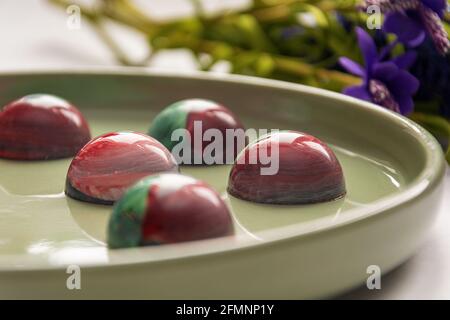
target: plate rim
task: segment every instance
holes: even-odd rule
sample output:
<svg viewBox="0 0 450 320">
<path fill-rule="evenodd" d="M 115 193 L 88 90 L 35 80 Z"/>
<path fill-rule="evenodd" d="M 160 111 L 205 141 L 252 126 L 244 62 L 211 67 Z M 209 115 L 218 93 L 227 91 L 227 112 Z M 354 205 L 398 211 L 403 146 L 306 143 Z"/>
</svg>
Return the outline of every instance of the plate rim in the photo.
<svg viewBox="0 0 450 320">
<path fill-rule="evenodd" d="M 194 71 L 185 73 L 141 67 L 77 67 L 73 68 L 40 68 L 31 70 L 1 71 L 0 78 L 18 76 L 86 75 L 137 76 L 147 76 L 157 78 L 174 78 L 188 80 L 203 80 L 238 84 L 242 83 L 253 86 L 266 87 L 298 92 L 304 95 L 321 96 L 340 101 L 353 108 L 363 108 L 374 115 L 397 123 L 403 128 L 407 128 L 420 144 L 426 155 L 425 166 L 417 177 L 398 193 L 386 196 L 370 205 L 360 208 L 349 209 L 346 215 L 337 221 L 330 217 L 322 217 L 309 222 L 304 222 L 266 230 L 260 232 L 264 237 L 264 242 L 257 239 L 246 239 L 237 244 L 226 238 L 212 239 L 205 241 L 195 241 L 170 245 L 174 250 L 187 253 L 172 257 L 150 260 L 146 256 L 147 247 L 120 249 L 114 250 L 114 255 L 126 253 L 125 261 L 114 261 L 98 262 L 91 264 L 80 264 L 83 268 L 99 268 L 150 263 L 156 263 L 203 256 L 220 254 L 270 245 L 276 242 L 304 237 L 344 227 L 383 213 L 407 204 L 420 196 L 435 190 L 443 180 L 446 168 L 443 152 L 439 144 L 431 134 L 418 124 L 407 118 L 377 105 L 338 93 L 314 87 L 277 80 L 239 75 Z M 0 266 L 0 272 L 15 272 L 61 270 L 66 267 L 62 265 L 41 264 L 16 266 Z M 204 249 L 194 253 L 182 249 L 193 245 Z M 2 255 L 10 261 L 25 256 L 22 254 Z"/>
</svg>

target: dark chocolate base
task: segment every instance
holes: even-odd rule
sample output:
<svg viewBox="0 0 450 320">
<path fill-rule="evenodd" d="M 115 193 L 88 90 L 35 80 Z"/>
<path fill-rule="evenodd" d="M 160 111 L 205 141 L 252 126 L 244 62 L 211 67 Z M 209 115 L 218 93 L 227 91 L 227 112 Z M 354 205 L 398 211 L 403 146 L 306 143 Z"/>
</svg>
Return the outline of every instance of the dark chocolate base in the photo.
<svg viewBox="0 0 450 320">
<path fill-rule="evenodd" d="M 65 190 L 65 194 L 70 197 L 77 200 L 90 203 L 106 205 L 113 205 L 114 201 L 100 199 L 96 198 L 86 195 L 75 188 L 73 187 L 68 179 L 66 179 Z"/>
</svg>

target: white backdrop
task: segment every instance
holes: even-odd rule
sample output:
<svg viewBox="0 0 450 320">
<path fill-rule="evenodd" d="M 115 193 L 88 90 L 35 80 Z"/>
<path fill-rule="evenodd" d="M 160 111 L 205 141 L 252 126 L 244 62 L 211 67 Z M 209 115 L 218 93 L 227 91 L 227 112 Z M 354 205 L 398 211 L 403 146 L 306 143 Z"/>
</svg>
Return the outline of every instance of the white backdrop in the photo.
<svg viewBox="0 0 450 320">
<path fill-rule="evenodd" d="M 57 68 L 80 66 L 106 66 L 115 64 L 110 52 L 98 38 L 88 25 L 82 22 L 80 30 L 68 30 L 67 25 L 67 16 L 64 11 L 53 7 L 44 0 L 0 0 L 0 72 L 5 70 Z M 450 172 L 446 174 L 446 196 L 439 219 L 432 233 L 422 248 L 411 259 L 388 275 L 383 276 L 381 290 L 370 291 L 364 287 L 349 293 L 341 298 L 368 299 L 450 299 Z M 126 45 L 127 52 L 133 59 L 140 60 L 148 53 L 144 37 L 129 30 L 125 30 L 116 26 L 111 26 L 117 39 Z M 151 67 L 158 68 L 188 71 L 195 68 L 195 63 L 189 54 L 183 51 L 159 55 L 151 62 Z M 139 0 L 157 16 L 166 16 L 192 13 L 192 7 L 184 0 Z M 206 0 L 209 8 L 243 2 L 246 0 Z"/>
</svg>

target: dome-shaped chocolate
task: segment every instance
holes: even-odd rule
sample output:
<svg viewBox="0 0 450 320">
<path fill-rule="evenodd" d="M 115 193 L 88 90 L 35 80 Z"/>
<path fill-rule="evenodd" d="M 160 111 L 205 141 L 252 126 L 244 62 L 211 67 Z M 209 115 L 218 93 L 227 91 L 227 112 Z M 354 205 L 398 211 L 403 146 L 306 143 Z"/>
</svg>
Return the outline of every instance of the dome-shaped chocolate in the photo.
<svg viewBox="0 0 450 320">
<path fill-rule="evenodd" d="M 88 124 L 79 110 L 67 101 L 55 96 L 43 94 L 33 94 L 14 101 L 3 107 L 0 113 L 0 158 L 23 160 L 42 160 L 72 157 L 91 139 Z"/>
<path fill-rule="evenodd" d="M 120 198 L 127 188 L 131 186 L 144 177 L 153 174 L 163 172 L 178 172 L 178 166 L 169 151 L 158 141 L 146 135 L 133 132 L 114 132 L 105 134 L 93 140 L 82 148 L 72 161 L 68 171 L 66 182 L 66 194 L 73 198 L 84 201 L 105 204 L 111 204 Z"/>
<path fill-rule="evenodd" d="M 237 155 L 246 145 L 246 140 L 244 128 L 240 121 L 237 118 L 228 108 L 213 101 L 201 99 L 188 99 L 173 103 L 160 112 L 153 121 L 149 130 L 149 135 L 155 138 L 172 151 L 173 155 L 178 158 L 178 152 L 173 148 L 181 142 L 173 139 L 172 135 L 176 129 L 184 129 L 183 140 L 186 143 L 181 156 L 177 159 L 179 164 L 223 164 L 227 163 L 231 164 Z M 214 138 L 204 138 L 207 131 L 214 133 L 220 134 L 221 144 L 210 154 L 204 150 L 213 143 Z M 227 130 L 231 130 L 236 136 L 227 135 Z"/>
<path fill-rule="evenodd" d="M 290 131 L 281 131 L 266 135 L 246 147 L 237 158 L 230 174 L 228 192 L 238 198 L 254 202 L 276 204 L 302 204 L 322 202 L 340 198 L 346 193 L 343 172 L 340 164 L 334 153 L 325 143 L 314 137 L 300 132 Z M 271 170 L 267 170 L 270 165 Z"/>
<path fill-rule="evenodd" d="M 218 193 L 203 182 L 188 176 L 167 173 L 155 175 L 145 178 L 129 189 L 115 206 L 108 227 L 108 245 L 113 248 L 119 248 L 181 242 L 226 236 L 233 233 L 233 226 L 230 212 Z"/>
</svg>

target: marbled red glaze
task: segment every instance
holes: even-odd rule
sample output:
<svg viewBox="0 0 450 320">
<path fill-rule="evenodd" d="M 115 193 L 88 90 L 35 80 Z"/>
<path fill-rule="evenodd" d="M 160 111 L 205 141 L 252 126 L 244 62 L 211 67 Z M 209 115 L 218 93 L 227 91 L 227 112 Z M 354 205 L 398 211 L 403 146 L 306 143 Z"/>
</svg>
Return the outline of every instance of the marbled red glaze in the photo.
<svg viewBox="0 0 450 320">
<path fill-rule="evenodd" d="M 230 235 L 233 233 L 233 226 L 230 212 L 218 193 L 203 182 L 186 176 L 173 174 L 164 174 L 157 179 L 155 184 L 150 187 L 148 194 L 148 202 L 145 215 L 142 226 L 142 244 L 155 244 L 172 243 L 212 238 Z"/>
<path fill-rule="evenodd" d="M 119 199 L 127 188 L 146 176 L 161 172 L 178 172 L 178 167 L 170 152 L 158 141 L 146 135 L 132 132 L 115 132 L 103 135 L 93 140 L 81 149 L 72 162 L 68 170 L 66 186 L 66 194 L 79 200 L 98 203 L 110 204 Z"/>
<path fill-rule="evenodd" d="M 202 125 L 201 138 L 208 129 L 216 129 L 221 132 L 223 139 L 223 146 L 221 150 L 221 154 L 217 155 L 217 159 L 222 159 L 222 163 L 226 163 L 226 154 L 232 152 L 235 158 L 241 150 L 235 138 L 234 141 L 229 141 L 227 146 L 226 130 L 230 129 L 234 130 L 241 129 L 244 135 L 245 130 L 243 125 L 238 119 L 228 108 L 216 103 L 204 104 L 206 100 L 200 100 L 192 99 L 188 108 L 189 112 L 187 117 L 186 128 L 192 138 L 191 148 L 192 148 L 194 157 L 201 157 L 205 148 L 212 142 L 208 141 L 202 141 L 202 143 L 199 147 L 194 144 L 196 138 L 195 134 L 194 125 L 196 121 L 200 121 Z M 198 105 L 195 104 L 196 101 L 200 101 Z"/>
<path fill-rule="evenodd" d="M 0 112 L 0 158 L 23 160 L 39 160 L 72 157 L 91 139 L 89 128 L 86 120 L 77 108 L 61 98 L 49 95 L 36 94 L 23 97 L 8 104 Z"/>
<path fill-rule="evenodd" d="M 291 131 L 280 131 L 263 137 L 256 142 L 249 145 L 239 156 L 231 171 L 228 188 L 229 193 L 236 197 L 254 202 L 278 204 L 301 204 L 322 202 L 340 198 L 346 193 L 343 172 L 340 164 L 333 152 L 326 144 L 314 137 L 303 133 Z M 262 165 L 258 156 L 255 164 L 250 164 L 248 160 L 243 162 L 242 156 L 249 160 L 249 154 L 259 148 L 267 148 L 269 155 L 276 146 L 279 151 L 279 169 L 276 175 L 261 175 L 261 168 L 268 165 Z"/>
</svg>

